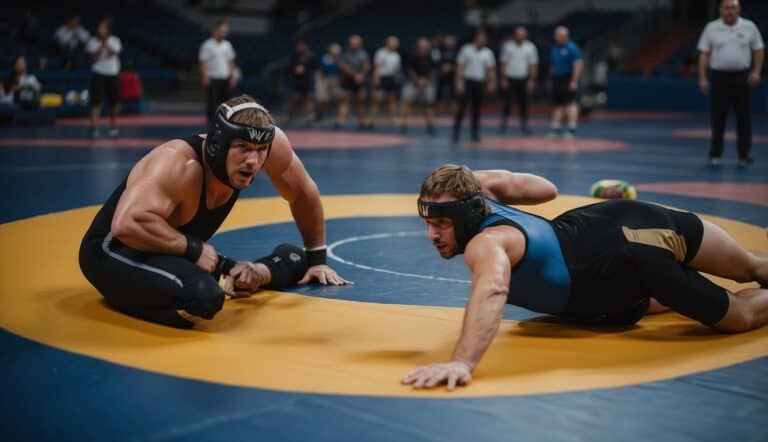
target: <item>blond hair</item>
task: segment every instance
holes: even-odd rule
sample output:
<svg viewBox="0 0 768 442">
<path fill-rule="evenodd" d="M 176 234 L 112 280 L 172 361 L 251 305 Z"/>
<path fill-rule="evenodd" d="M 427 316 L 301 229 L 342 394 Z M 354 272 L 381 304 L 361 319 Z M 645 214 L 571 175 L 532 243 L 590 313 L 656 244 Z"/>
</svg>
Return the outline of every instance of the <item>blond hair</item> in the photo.
<svg viewBox="0 0 768 442">
<path fill-rule="evenodd" d="M 231 122 L 254 127 L 273 125 L 275 124 L 275 120 L 267 110 L 262 105 L 261 109 L 252 108 L 240 110 L 233 115 L 230 119 Z M 258 103 L 251 95 L 244 94 L 237 97 L 232 98 L 225 102 L 224 104 L 230 107 L 245 103 Z M 216 112 L 223 112 L 226 116 L 226 109 L 220 104 Z"/>
<path fill-rule="evenodd" d="M 445 164 L 432 171 L 424 180 L 421 186 L 420 197 L 438 197 L 446 192 L 458 199 L 463 199 L 482 191 L 481 186 L 479 182 L 471 170 L 466 165 Z"/>
</svg>

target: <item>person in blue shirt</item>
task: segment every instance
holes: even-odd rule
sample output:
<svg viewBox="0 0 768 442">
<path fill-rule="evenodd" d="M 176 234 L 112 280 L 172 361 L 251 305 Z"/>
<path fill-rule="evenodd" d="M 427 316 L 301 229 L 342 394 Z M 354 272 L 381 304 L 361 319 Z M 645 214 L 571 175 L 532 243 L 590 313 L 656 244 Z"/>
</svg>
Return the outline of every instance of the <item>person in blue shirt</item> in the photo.
<svg viewBox="0 0 768 442">
<path fill-rule="evenodd" d="M 577 100 L 579 80 L 583 70 L 583 61 L 580 48 L 569 38 L 569 30 L 563 26 L 559 26 L 555 29 L 554 36 L 555 44 L 551 47 L 550 66 L 550 73 L 553 108 L 550 138 L 563 137 L 569 139 L 574 137 L 577 127 L 579 110 Z M 562 125 L 563 116 L 567 114 L 568 124 L 567 131 L 563 132 Z"/>
<path fill-rule="evenodd" d="M 612 326 L 631 326 L 645 315 L 670 309 L 724 333 L 744 332 L 768 324 L 768 258 L 748 251 L 719 227 L 693 214 L 635 200 L 611 200 L 576 208 L 549 220 L 509 206 L 542 203 L 557 197 L 556 186 L 540 176 L 499 170 L 472 171 L 465 166 L 446 164 L 431 172 L 423 182 L 418 201 L 419 214 L 425 221 L 429 238 L 440 255 L 447 259 L 462 253 L 472 274 L 472 290 L 465 311 L 462 331 L 450 362 L 419 367 L 404 376 L 403 383 L 427 389 L 447 382 L 449 390 L 470 383 L 472 372 L 496 335 L 507 303 L 562 318 L 566 322 Z M 699 271 L 741 282 L 757 281 L 762 287 L 744 289 L 733 293 L 703 277 Z"/>
<path fill-rule="evenodd" d="M 342 52 L 341 46 L 337 43 L 331 43 L 328 47 L 327 51 L 320 59 L 320 75 L 315 84 L 315 92 L 317 104 L 316 120 L 318 121 L 323 119 L 327 105 L 338 102 L 341 95 L 340 74 L 339 58 Z"/>
</svg>

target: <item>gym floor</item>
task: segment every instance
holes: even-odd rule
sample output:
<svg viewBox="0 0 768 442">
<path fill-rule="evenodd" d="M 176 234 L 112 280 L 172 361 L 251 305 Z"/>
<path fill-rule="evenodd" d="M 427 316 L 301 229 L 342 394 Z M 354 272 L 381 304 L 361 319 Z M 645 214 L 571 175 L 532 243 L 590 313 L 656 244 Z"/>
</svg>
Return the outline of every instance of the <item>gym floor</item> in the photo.
<svg viewBox="0 0 768 442">
<path fill-rule="evenodd" d="M 499 335 L 478 368 L 471 386 L 449 393 L 442 389 L 415 391 L 398 383 L 405 372 L 419 365 L 447 360 L 459 333 L 464 304 L 470 291 L 469 274 L 460 258 L 444 262 L 431 247 L 414 203 L 422 178 L 444 162 L 463 163 L 475 169 L 502 168 L 544 175 L 558 186 L 561 198 L 528 210 L 549 217 L 591 200 L 586 193 L 591 183 L 604 178 L 624 179 L 637 187 L 639 198 L 699 213 L 724 227 L 750 250 L 768 254 L 768 116 L 753 116 L 753 165 L 737 168 L 734 135 L 729 131 L 722 165 L 708 165 L 708 114 L 596 111 L 582 122 L 575 141 L 548 140 L 546 116 L 533 118 L 534 136 L 521 137 L 513 124 L 506 135 L 498 134 L 498 116 L 485 116 L 482 143 L 470 143 L 466 119 L 463 143 L 450 143 L 450 118 L 440 118 L 437 137 L 430 137 L 417 116 L 405 134 L 381 120 L 374 131 L 359 131 L 351 121 L 345 130 L 331 131 L 328 124 L 282 126 L 323 194 L 331 265 L 356 285 L 349 287 L 302 286 L 286 292 L 263 292 L 245 300 L 229 301 L 215 319 L 193 331 L 178 330 L 139 321 L 108 309 L 77 269 L 78 243 L 98 208 L 141 156 L 166 139 L 204 132 L 203 118 L 188 113 L 120 117 L 120 139 L 89 140 L 87 120 L 64 120 L 52 127 L 0 127 L 0 184 L 6 191 L 0 203 L 0 386 L 3 440 L 241 440 L 392 441 L 417 440 L 565 440 L 768 441 L 768 328 L 739 335 L 721 335 L 673 313 L 649 317 L 627 330 L 570 327 L 509 305 Z M 212 243 L 219 251 L 237 259 L 255 259 L 282 242 L 301 243 L 287 207 L 264 177 L 246 190 Z M 736 283 L 717 280 L 733 289 Z"/>
</svg>

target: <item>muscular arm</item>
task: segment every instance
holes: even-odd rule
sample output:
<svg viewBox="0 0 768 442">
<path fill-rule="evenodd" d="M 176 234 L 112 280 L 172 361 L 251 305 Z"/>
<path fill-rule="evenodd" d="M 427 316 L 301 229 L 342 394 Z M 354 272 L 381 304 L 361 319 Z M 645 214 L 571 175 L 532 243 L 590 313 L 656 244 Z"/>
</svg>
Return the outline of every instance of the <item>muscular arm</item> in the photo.
<svg viewBox="0 0 768 442">
<path fill-rule="evenodd" d="M 108 41 L 109 40 L 105 41 L 104 46 L 106 48 L 109 55 L 112 56 L 118 55 L 120 52 L 120 51 L 112 47 L 108 42 Z"/>
<path fill-rule="evenodd" d="M 341 72 L 349 76 L 353 76 L 354 74 L 350 67 L 345 61 L 341 60 L 340 59 L 339 66 Z"/>
<path fill-rule="evenodd" d="M 200 60 L 199 63 L 199 68 L 202 82 L 204 83 L 207 81 L 208 77 L 206 71 L 207 63 L 204 61 Z"/>
<path fill-rule="evenodd" d="M 752 73 L 759 77 L 761 75 L 764 58 L 764 48 L 759 50 L 753 51 L 753 64 Z"/>
<path fill-rule="evenodd" d="M 524 173 L 515 173 L 504 170 L 484 170 L 474 172 L 481 185 L 484 193 L 505 204 L 539 204 L 554 199 L 557 195 L 557 188 L 552 182 L 540 176 Z"/>
<path fill-rule="evenodd" d="M 698 72 L 699 80 L 706 80 L 707 76 L 707 70 L 709 63 L 709 57 L 710 57 L 709 53 L 703 51 L 699 53 L 698 66 Z"/>
<path fill-rule="evenodd" d="M 496 85 L 496 71 L 495 66 L 493 67 L 489 67 L 486 69 L 487 73 L 487 82 L 489 89 L 489 90 L 493 91 Z"/>
<path fill-rule="evenodd" d="M 455 73 L 455 80 L 456 84 L 461 84 L 463 81 L 463 70 L 464 64 L 462 63 L 457 63 Z"/>
<path fill-rule="evenodd" d="M 538 76 L 539 65 L 537 64 L 531 64 L 530 66 L 529 81 L 535 82 Z"/>
<path fill-rule="evenodd" d="M 509 259 L 505 251 L 493 235 L 479 235 L 472 241 L 465 254 L 465 259 L 472 273 L 472 292 L 466 307 L 461 335 L 454 351 L 452 360 L 467 364 L 470 370 L 474 369 L 491 343 L 500 325 L 509 289 L 511 267 Z"/>
<path fill-rule="evenodd" d="M 584 63 L 583 60 L 576 60 L 573 64 L 573 71 L 571 79 L 572 82 L 578 83 L 580 79 L 584 67 Z"/>
<path fill-rule="evenodd" d="M 168 220 L 182 201 L 184 192 L 201 180 L 202 172 L 198 162 L 167 146 L 180 141 L 172 141 L 152 152 L 139 162 L 129 176 L 126 188 L 118 203 L 111 227 L 111 234 L 129 247 L 146 252 L 183 255 L 187 245 L 186 237 L 170 224 Z"/>
<path fill-rule="evenodd" d="M 324 213 L 317 186 L 309 175 L 298 157 L 294 152 L 287 137 L 283 131 L 277 128 L 271 154 L 266 164 L 266 171 L 271 181 L 283 198 L 288 201 L 294 219 L 304 241 L 305 247 L 310 248 L 320 246 L 325 243 L 325 228 Z"/>
</svg>

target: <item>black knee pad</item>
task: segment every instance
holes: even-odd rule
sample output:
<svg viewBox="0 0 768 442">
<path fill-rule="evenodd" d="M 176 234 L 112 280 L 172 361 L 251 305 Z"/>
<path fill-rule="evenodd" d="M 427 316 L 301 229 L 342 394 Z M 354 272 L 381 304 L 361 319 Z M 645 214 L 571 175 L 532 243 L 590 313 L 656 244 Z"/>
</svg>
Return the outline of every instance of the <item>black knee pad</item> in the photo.
<svg viewBox="0 0 768 442">
<path fill-rule="evenodd" d="M 254 262 L 263 264 L 270 270 L 271 276 L 270 283 L 262 287 L 268 289 L 280 289 L 294 285 L 303 277 L 308 268 L 308 264 L 306 254 L 302 248 L 289 244 L 281 244 L 274 249 L 271 255 L 260 259 Z"/>
<path fill-rule="evenodd" d="M 205 319 L 212 319 L 218 311 L 222 308 L 225 296 L 222 289 L 212 277 L 204 277 L 195 282 L 191 287 L 184 288 L 189 291 L 186 304 L 182 309 L 193 315 L 201 317 Z"/>
</svg>

